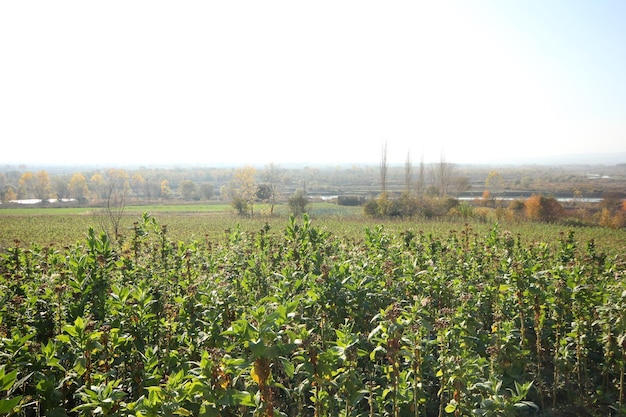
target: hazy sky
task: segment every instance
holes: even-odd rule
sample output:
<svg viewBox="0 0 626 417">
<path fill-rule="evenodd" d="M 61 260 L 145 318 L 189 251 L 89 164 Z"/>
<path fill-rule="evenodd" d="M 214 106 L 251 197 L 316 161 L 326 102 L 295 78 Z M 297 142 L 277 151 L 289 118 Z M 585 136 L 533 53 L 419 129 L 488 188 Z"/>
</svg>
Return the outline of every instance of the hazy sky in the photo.
<svg viewBox="0 0 626 417">
<path fill-rule="evenodd" d="M 387 141 L 389 163 L 403 163 L 409 149 L 413 160 L 438 160 L 443 152 L 449 162 L 493 162 L 542 154 L 626 151 L 626 1 L 550 0 L 498 1 L 278 1 L 45 1 L 0 1 L 0 163 L 192 164 L 295 162 L 322 163 L 380 162 L 382 144 Z"/>
</svg>

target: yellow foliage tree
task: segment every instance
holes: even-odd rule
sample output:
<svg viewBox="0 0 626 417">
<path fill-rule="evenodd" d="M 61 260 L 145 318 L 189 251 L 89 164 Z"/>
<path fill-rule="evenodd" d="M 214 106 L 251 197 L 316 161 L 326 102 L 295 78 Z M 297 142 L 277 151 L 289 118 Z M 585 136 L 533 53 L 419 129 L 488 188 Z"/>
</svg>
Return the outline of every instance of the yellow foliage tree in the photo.
<svg viewBox="0 0 626 417">
<path fill-rule="evenodd" d="M 257 185 L 255 180 L 256 170 L 253 166 L 246 166 L 245 167 L 238 169 L 234 172 L 233 183 L 233 189 L 234 193 L 233 200 L 235 202 L 239 199 L 246 203 L 247 207 L 249 207 L 251 214 L 254 214 L 253 204 L 256 197 Z"/>
<path fill-rule="evenodd" d="M 12 186 L 7 186 L 3 195 L 3 203 L 6 203 L 17 199 L 17 195 L 15 191 Z"/>
<path fill-rule="evenodd" d="M 85 177 L 82 173 L 74 173 L 72 176 L 68 185 L 68 190 L 69 188 L 71 198 L 80 201 L 85 200 L 88 194 L 89 190 L 88 191 L 87 181 Z"/>
<path fill-rule="evenodd" d="M 17 194 L 19 199 L 25 199 L 30 198 L 34 196 L 34 176 L 32 172 L 26 172 L 22 174 L 18 182 L 18 190 Z"/>
<path fill-rule="evenodd" d="M 50 177 L 47 171 L 42 170 L 36 173 L 34 186 L 35 188 L 35 197 L 42 201 L 47 201 L 51 196 L 52 189 Z"/>
</svg>

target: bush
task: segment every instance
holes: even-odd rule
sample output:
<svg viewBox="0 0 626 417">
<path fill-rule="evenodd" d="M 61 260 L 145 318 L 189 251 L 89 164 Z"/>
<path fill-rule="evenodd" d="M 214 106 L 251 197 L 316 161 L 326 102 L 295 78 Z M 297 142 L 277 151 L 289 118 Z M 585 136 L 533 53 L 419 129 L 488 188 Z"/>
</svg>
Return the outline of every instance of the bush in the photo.
<svg viewBox="0 0 626 417">
<path fill-rule="evenodd" d="M 308 211 L 309 200 L 305 193 L 303 189 L 299 189 L 295 191 L 293 196 L 288 200 L 288 204 L 292 213 L 296 216 L 302 215 Z"/>
<path fill-rule="evenodd" d="M 234 197 L 231 204 L 236 211 L 241 216 L 247 215 L 249 210 L 247 202 L 244 199 L 240 197 Z"/>
<path fill-rule="evenodd" d="M 381 215 L 378 202 L 377 199 L 369 199 L 363 206 L 363 211 L 366 216 L 371 217 L 378 217 Z"/>
<path fill-rule="evenodd" d="M 367 200 L 363 197 L 359 196 L 338 196 L 337 200 L 337 204 L 341 206 L 359 206 L 363 205 L 366 201 Z"/>
</svg>

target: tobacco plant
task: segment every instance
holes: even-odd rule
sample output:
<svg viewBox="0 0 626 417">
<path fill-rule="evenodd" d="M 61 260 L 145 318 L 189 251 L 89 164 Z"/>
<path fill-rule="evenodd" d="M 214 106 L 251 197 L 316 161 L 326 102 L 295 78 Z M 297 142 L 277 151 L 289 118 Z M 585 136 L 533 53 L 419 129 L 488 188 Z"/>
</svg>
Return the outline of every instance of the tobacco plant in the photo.
<svg viewBox="0 0 626 417">
<path fill-rule="evenodd" d="M 61 250 L 16 242 L 0 254 L 0 413 L 11 415 L 84 416 L 88 415 L 293 416 L 510 416 L 575 414 L 584 409 L 591 415 L 625 415 L 626 292 L 624 260 L 619 256 L 610 257 L 594 242 L 580 243 L 573 232 L 564 233 L 553 243 L 525 241 L 495 226 L 482 235 L 467 223 L 454 230 L 434 233 L 411 229 L 396 233 L 381 225 L 364 228 L 361 238 L 345 239 L 315 225 L 310 216 L 291 217 L 282 228 L 267 224 L 253 231 L 233 226 L 220 237 L 183 241 L 171 240 L 172 229 L 146 213 L 131 227 L 130 236 L 114 241 L 90 228 L 82 240 Z"/>
</svg>

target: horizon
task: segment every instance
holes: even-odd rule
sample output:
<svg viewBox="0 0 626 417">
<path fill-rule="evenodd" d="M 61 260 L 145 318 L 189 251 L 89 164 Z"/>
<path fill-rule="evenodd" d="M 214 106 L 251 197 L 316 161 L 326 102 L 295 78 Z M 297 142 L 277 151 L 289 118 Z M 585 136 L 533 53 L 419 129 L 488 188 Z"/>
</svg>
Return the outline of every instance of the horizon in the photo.
<svg viewBox="0 0 626 417">
<path fill-rule="evenodd" d="M 0 163 L 0 172 L 7 172 L 12 170 L 23 171 L 32 171 L 40 169 L 53 169 L 96 170 L 113 168 L 133 170 L 150 169 L 235 169 L 247 166 L 251 166 L 261 170 L 271 164 L 281 169 L 328 168 L 379 167 L 381 161 L 374 162 L 340 162 L 334 163 L 316 162 L 312 163 L 304 162 L 276 163 L 272 161 L 261 163 L 238 163 L 234 162 L 212 163 L 146 163 L 142 164 L 136 163 L 106 163 L 60 164 L 48 163 L 21 164 Z M 516 161 L 494 162 L 461 163 L 449 160 L 437 160 L 423 161 L 426 166 L 438 164 L 442 162 L 448 163 L 458 167 L 465 167 L 470 169 L 491 168 L 540 167 L 589 167 L 593 168 L 612 167 L 626 165 L 626 152 L 614 154 L 596 154 L 554 155 L 533 159 L 525 159 Z M 404 168 L 406 161 L 402 162 L 388 162 L 388 168 Z M 421 161 L 412 159 L 411 163 L 414 168 L 418 167 Z"/>
<path fill-rule="evenodd" d="M 71 2 L 0 3 L 0 37 L 9 40 L 0 46 L 6 64 L 0 68 L 1 165 L 99 165 L 103 166 L 260 165 L 272 162 L 282 165 L 378 164 L 383 145 L 387 142 L 389 164 L 403 164 L 409 151 L 413 162 L 446 160 L 458 164 L 511 164 L 562 158 L 576 160 L 583 154 L 626 155 L 626 55 L 626 29 L 620 20 L 626 13 L 626 3 L 616 0 L 595 2 L 557 0 L 549 3 L 533 0 L 524 3 L 480 2 L 402 2 L 391 4 L 322 1 L 310 6 L 281 1 L 266 3 L 191 3 L 173 5 L 146 1 L 97 3 Z"/>
</svg>

